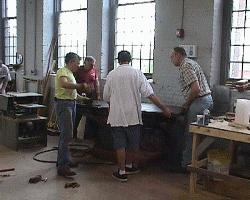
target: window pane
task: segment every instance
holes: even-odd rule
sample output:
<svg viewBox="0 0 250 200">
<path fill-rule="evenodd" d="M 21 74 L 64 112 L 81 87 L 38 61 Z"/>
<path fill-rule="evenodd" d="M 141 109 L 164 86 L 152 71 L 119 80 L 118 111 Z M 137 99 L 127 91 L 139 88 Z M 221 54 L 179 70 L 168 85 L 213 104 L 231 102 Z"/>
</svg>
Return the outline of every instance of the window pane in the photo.
<svg viewBox="0 0 250 200">
<path fill-rule="evenodd" d="M 250 46 L 245 46 L 244 49 L 244 62 L 250 62 Z"/>
<path fill-rule="evenodd" d="M 243 66 L 243 79 L 250 79 L 250 64 L 248 63 L 244 63 Z"/>
<path fill-rule="evenodd" d="M 231 49 L 231 54 L 230 61 L 242 61 L 243 53 L 243 47 L 241 46 L 232 46 Z"/>
<path fill-rule="evenodd" d="M 250 0 L 247 0 L 247 9 L 250 10 Z"/>
<path fill-rule="evenodd" d="M 132 63 L 133 67 L 136 69 L 140 69 L 140 60 L 134 59 L 133 58 Z"/>
<path fill-rule="evenodd" d="M 60 13 L 59 21 L 58 42 L 58 66 L 61 67 L 64 65 L 64 57 L 67 53 L 71 51 L 76 53 L 82 58 L 86 56 L 86 50 L 87 28 L 87 11 L 85 10 L 80 10 L 78 11 L 74 11 L 62 13 Z M 83 60 L 79 61 L 82 65 L 83 61 Z"/>
<path fill-rule="evenodd" d="M 245 31 L 245 43 L 246 45 L 250 45 L 250 28 L 246 28 Z"/>
<path fill-rule="evenodd" d="M 70 0 L 61 0 L 61 9 L 62 11 L 71 10 L 78 9 L 87 8 L 87 0 L 72 0 L 74 1 Z"/>
<path fill-rule="evenodd" d="M 118 0 L 118 3 L 121 4 L 132 3 L 145 2 L 150 2 L 153 0 Z"/>
<path fill-rule="evenodd" d="M 150 54 L 150 46 L 149 45 L 145 45 L 144 47 L 143 45 L 141 51 L 142 59 L 149 59 L 151 57 L 152 58 Z"/>
<path fill-rule="evenodd" d="M 149 60 L 142 60 L 141 63 L 141 71 L 144 73 L 150 73 L 149 66 Z"/>
<path fill-rule="evenodd" d="M 6 17 L 16 17 L 16 0 L 7 0 L 6 3 Z"/>
<path fill-rule="evenodd" d="M 246 6 L 246 0 L 234 0 L 233 3 L 233 10 L 244 10 Z"/>
<path fill-rule="evenodd" d="M 244 41 L 244 31 L 243 27 L 242 29 L 237 29 L 233 28 L 231 34 L 231 44 L 234 45 L 243 45 Z"/>
<path fill-rule="evenodd" d="M 17 45 L 16 26 L 16 19 L 10 19 L 6 18 L 4 22 L 5 22 L 4 27 L 4 32 L 5 56 L 5 64 L 14 64 L 16 63 L 15 58 L 17 49 Z"/>
<path fill-rule="evenodd" d="M 248 10 L 246 13 L 246 22 L 245 26 L 248 27 L 250 27 L 250 12 Z"/>
<path fill-rule="evenodd" d="M 133 59 L 133 64 L 138 64 L 137 68 L 141 68 L 140 63 L 140 59 L 153 59 L 152 53 L 154 46 L 154 40 L 155 18 L 155 3 L 140 3 L 142 4 L 137 4 L 121 6 L 118 6 L 117 12 L 116 25 L 116 45 L 123 45 L 125 49 L 131 52 Z M 131 3 L 136 1 L 119 1 L 119 3 Z M 149 71 L 149 64 L 145 64 L 144 67 L 145 69 L 146 65 L 148 69 L 143 70 L 145 71 Z M 150 47 L 151 44 L 151 49 Z"/>
<path fill-rule="evenodd" d="M 240 63 L 230 63 L 230 67 L 229 76 L 230 78 L 237 79 L 241 78 L 241 76 L 242 64 Z"/>
<path fill-rule="evenodd" d="M 132 48 L 131 53 L 133 58 L 136 59 L 140 59 L 140 48 L 141 50 L 140 46 L 131 46 L 131 50 Z"/>
<path fill-rule="evenodd" d="M 245 12 L 233 12 L 232 27 L 244 27 L 245 16 Z"/>
</svg>

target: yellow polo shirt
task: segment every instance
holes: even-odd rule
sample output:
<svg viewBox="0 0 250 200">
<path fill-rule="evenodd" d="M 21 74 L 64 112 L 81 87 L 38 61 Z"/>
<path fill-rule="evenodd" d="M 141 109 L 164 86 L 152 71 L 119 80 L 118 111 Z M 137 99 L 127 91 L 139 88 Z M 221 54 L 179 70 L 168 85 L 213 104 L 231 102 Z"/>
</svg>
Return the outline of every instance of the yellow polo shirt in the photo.
<svg viewBox="0 0 250 200">
<path fill-rule="evenodd" d="M 75 100 L 77 97 L 77 90 L 75 89 L 66 89 L 61 87 L 60 82 L 60 78 L 62 77 L 66 77 L 69 82 L 72 83 L 76 84 L 76 81 L 74 76 L 71 70 L 70 70 L 66 67 L 60 68 L 57 72 L 55 79 L 55 97 L 58 99 L 66 99 Z"/>
</svg>

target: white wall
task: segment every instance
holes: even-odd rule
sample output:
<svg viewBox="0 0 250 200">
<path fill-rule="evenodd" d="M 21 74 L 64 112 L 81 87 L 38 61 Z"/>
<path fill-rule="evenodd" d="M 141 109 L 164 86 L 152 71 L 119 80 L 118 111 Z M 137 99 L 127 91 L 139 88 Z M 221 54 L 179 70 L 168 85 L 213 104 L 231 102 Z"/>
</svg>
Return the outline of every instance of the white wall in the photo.
<svg viewBox="0 0 250 200">
<path fill-rule="evenodd" d="M 185 35 L 184 39 L 177 38 L 175 35 L 176 28 L 180 28 L 181 22 L 182 0 L 156 0 L 156 24 L 155 43 L 156 41 L 155 50 L 155 65 L 153 78 L 155 83 L 154 86 L 157 95 L 158 94 L 170 104 L 176 105 L 180 105 L 184 102 L 180 90 L 178 80 L 178 69 L 172 65 L 169 56 L 173 47 L 183 44 L 193 44 L 198 46 L 198 54 L 197 61 L 201 66 L 208 79 L 209 83 L 213 78 L 214 74 L 211 74 L 211 69 L 214 68 L 218 69 L 220 67 L 218 62 L 211 63 L 213 52 L 218 48 L 219 50 L 221 45 L 213 46 L 213 40 L 216 34 L 219 34 L 219 30 L 215 35 L 214 32 L 215 30 L 213 16 L 215 15 L 214 8 L 214 0 L 208 0 L 204 1 L 198 0 L 185 0 L 184 17 L 184 25 Z M 215 60 L 219 58 L 214 58 Z"/>
</svg>

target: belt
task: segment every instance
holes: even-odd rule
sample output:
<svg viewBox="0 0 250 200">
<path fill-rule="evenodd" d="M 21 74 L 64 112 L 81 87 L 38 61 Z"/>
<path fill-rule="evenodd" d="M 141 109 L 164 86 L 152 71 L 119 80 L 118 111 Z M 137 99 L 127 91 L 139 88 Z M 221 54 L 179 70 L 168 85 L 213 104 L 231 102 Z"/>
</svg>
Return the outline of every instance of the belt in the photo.
<svg viewBox="0 0 250 200">
<path fill-rule="evenodd" d="M 197 97 L 200 98 L 211 95 L 211 93 L 207 93 L 209 94 L 204 94 L 204 95 Z"/>
<path fill-rule="evenodd" d="M 55 97 L 54 100 L 57 101 L 74 101 L 75 102 L 77 100 L 73 99 L 59 99 Z"/>
</svg>

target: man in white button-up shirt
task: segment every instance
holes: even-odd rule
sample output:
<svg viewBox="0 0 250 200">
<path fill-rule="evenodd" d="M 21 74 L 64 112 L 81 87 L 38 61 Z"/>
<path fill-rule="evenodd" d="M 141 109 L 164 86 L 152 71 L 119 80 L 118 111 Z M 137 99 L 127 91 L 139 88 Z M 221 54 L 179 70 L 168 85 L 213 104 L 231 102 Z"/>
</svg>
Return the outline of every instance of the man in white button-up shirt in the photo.
<svg viewBox="0 0 250 200">
<path fill-rule="evenodd" d="M 163 111 L 163 113 L 168 119 L 171 115 L 170 110 L 162 103 L 158 97 L 154 95 L 153 89 L 142 72 L 134 68 L 129 64 L 131 61 L 131 54 L 127 51 L 122 51 L 118 53 L 118 61 L 120 65 L 109 73 L 104 87 L 103 98 L 106 101 L 110 102 L 110 109 L 107 123 L 111 125 L 114 147 L 116 150 L 119 170 L 113 173 L 113 177 L 121 181 L 127 181 L 127 174 L 133 174 L 139 172 L 136 161 L 136 154 L 139 148 L 140 136 L 140 125 L 142 124 L 141 107 L 141 95 L 148 98 Z"/>
</svg>

